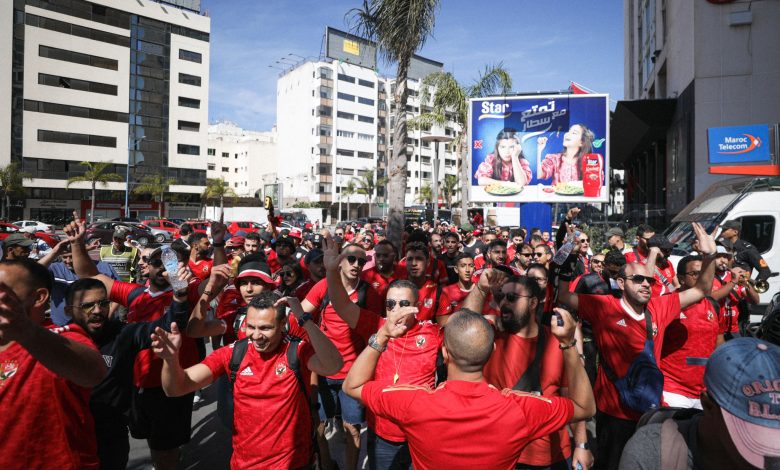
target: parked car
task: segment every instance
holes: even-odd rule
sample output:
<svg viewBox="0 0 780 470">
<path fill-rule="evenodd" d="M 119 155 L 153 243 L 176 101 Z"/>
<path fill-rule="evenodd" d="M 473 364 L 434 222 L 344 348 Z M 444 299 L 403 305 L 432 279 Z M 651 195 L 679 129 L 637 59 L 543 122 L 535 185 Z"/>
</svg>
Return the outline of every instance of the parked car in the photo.
<svg viewBox="0 0 780 470">
<path fill-rule="evenodd" d="M 193 232 L 205 233 L 210 237 L 210 230 L 211 220 L 199 220 L 188 220 L 183 223 L 188 225 L 192 228 Z M 180 238 L 180 233 L 178 228 L 173 234 L 173 238 Z"/>
<path fill-rule="evenodd" d="M 154 238 L 154 236 L 149 228 L 137 223 L 110 221 L 100 221 L 90 225 L 87 229 L 86 236 L 88 243 L 96 239 L 98 239 L 102 245 L 107 245 L 112 243 L 113 234 L 117 227 L 124 227 L 129 231 L 133 239 L 137 241 L 142 246 L 147 246 Z"/>
<path fill-rule="evenodd" d="M 6 238 L 11 234 L 19 231 L 19 227 L 13 224 L 8 223 L 4 222 L 0 222 L 0 240 L 4 240 Z"/>
<path fill-rule="evenodd" d="M 52 233 L 48 233 L 41 230 L 37 230 L 31 233 L 48 244 L 52 249 L 59 241 L 59 237 Z M 16 225 L 5 222 L 0 222 L 0 240 L 2 240 L 12 233 L 25 230 Z"/>
<path fill-rule="evenodd" d="M 151 219 L 149 220 L 145 220 L 142 225 L 147 227 L 153 232 L 154 240 L 158 243 L 164 243 L 171 240 L 180 227 L 180 226 L 168 220 L 160 219 Z"/>
<path fill-rule="evenodd" d="M 260 223 L 249 221 L 234 221 L 227 223 L 227 229 L 230 234 L 234 234 L 239 231 L 243 231 L 247 233 L 253 232 L 257 232 L 262 231 L 263 227 Z"/>
<path fill-rule="evenodd" d="M 39 221 L 31 220 L 23 220 L 14 222 L 12 223 L 20 228 L 30 227 L 31 226 L 35 227 L 37 231 L 43 231 L 52 234 L 54 233 L 53 227 L 50 225 Z"/>
</svg>

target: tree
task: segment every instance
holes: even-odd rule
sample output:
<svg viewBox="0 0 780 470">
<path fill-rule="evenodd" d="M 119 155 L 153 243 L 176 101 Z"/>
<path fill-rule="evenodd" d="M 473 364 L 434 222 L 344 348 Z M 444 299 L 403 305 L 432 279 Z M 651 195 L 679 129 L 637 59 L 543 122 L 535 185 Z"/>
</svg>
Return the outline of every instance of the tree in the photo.
<svg viewBox="0 0 780 470">
<path fill-rule="evenodd" d="M 91 200 L 90 223 L 94 223 L 94 218 L 96 199 L 96 188 L 99 183 L 103 187 L 107 186 L 109 182 L 114 182 L 125 181 L 124 177 L 116 173 L 108 173 L 107 170 L 115 165 L 110 162 L 96 162 L 82 161 L 81 165 L 87 167 L 87 171 L 82 175 L 70 177 L 67 181 L 66 188 L 75 183 L 89 183 L 91 190 Z"/>
<path fill-rule="evenodd" d="M 375 169 L 364 169 L 364 174 L 358 177 L 351 179 L 355 182 L 356 188 L 356 194 L 366 195 L 366 203 L 370 206 L 374 199 L 374 195 L 377 187 L 387 184 L 387 177 L 381 177 L 375 178 Z"/>
<path fill-rule="evenodd" d="M 350 218 L 350 197 L 357 193 L 357 188 L 353 178 L 352 180 L 348 181 L 346 186 L 341 188 L 341 197 L 345 198 L 347 203 L 347 214 L 346 219 L 349 220 Z"/>
<path fill-rule="evenodd" d="M 406 150 L 407 128 L 406 109 L 408 97 L 407 80 L 411 59 L 432 33 L 435 22 L 435 11 L 439 4 L 439 0 L 364 0 L 362 8 L 350 10 L 355 33 L 377 43 L 379 54 L 388 63 L 396 63 L 396 85 L 394 97 L 397 113 L 393 133 L 393 151 L 388 162 L 388 194 L 387 199 L 389 207 L 387 238 L 397 246 L 401 246 L 404 227 L 404 206 L 407 181 L 407 169 Z"/>
<path fill-rule="evenodd" d="M 461 85 L 450 72 L 435 72 L 426 76 L 421 83 L 421 103 L 432 102 L 432 112 L 424 113 L 417 117 L 412 124 L 416 126 L 427 127 L 435 124 L 443 127 L 448 120 L 452 120 L 460 129 L 452 144 L 459 158 L 461 185 L 461 221 L 468 221 L 467 212 L 468 202 L 466 198 L 470 184 L 470 177 L 466 163 L 468 146 L 466 142 L 468 134 L 468 99 L 508 94 L 512 87 L 512 79 L 502 63 L 486 66 L 477 79 L 470 85 Z M 431 88 L 436 91 L 431 98 Z"/>
<path fill-rule="evenodd" d="M 4 220 L 10 217 L 10 198 L 12 195 L 23 194 L 25 190 L 23 183 L 25 179 L 31 179 L 30 174 L 22 171 L 18 162 L 10 162 L 7 166 L 0 168 L 0 195 L 2 195 L 2 200 L 0 203 L 0 217 Z"/>
<path fill-rule="evenodd" d="M 145 175 L 140 184 L 133 189 L 133 194 L 148 194 L 159 203 L 158 208 L 158 217 L 162 218 L 163 212 L 163 206 L 165 194 L 169 187 L 170 186 L 176 183 L 176 178 L 164 178 L 159 174 L 152 175 Z"/>
<path fill-rule="evenodd" d="M 457 176 L 453 175 L 445 175 L 442 186 L 441 187 L 441 191 L 445 199 L 446 203 L 446 207 L 451 210 L 452 208 L 452 201 L 455 194 L 457 194 L 458 186 L 458 180 Z"/>
<path fill-rule="evenodd" d="M 430 184 L 426 182 L 421 188 L 416 199 L 418 203 L 426 204 L 432 201 L 432 188 Z"/>
<path fill-rule="evenodd" d="M 234 198 L 238 197 L 234 190 L 229 187 L 229 183 L 224 180 L 224 178 L 209 178 L 205 189 L 201 196 L 203 202 L 208 201 L 219 200 L 220 208 L 220 218 L 222 218 L 224 213 L 224 198 Z"/>
</svg>

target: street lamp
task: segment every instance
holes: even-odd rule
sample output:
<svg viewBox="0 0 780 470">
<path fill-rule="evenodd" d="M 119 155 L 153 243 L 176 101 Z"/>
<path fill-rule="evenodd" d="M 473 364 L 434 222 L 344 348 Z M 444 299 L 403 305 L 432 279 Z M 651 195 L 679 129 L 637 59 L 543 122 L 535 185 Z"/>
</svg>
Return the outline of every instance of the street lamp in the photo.
<svg viewBox="0 0 780 470">
<path fill-rule="evenodd" d="M 430 135 L 426 136 L 422 136 L 421 140 L 425 142 L 435 142 L 435 149 L 433 169 L 432 194 L 434 213 L 434 226 L 438 218 L 438 181 L 439 159 L 439 142 L 448 143 L 454 140 L 454 137 L 443 135 Z"/>
<path fill-rule="evenodd" d="M 128 161 L 126 169 L 126 176 L 125 207 L 125 218 L 129 218 L 130 216 L 129 200 L 130 180 L 130 167 L 135 166 L 136 162 L 136 155 L 138 150 L 138 146 L 140 142 L 146 139 L 146 136 L 142 136 L 135 139 L 134 142 L 134 152 L 132 155 L 132 166 L 131 163 L 131 157 L 129 153 L 128 157 Z"/>
</svg>

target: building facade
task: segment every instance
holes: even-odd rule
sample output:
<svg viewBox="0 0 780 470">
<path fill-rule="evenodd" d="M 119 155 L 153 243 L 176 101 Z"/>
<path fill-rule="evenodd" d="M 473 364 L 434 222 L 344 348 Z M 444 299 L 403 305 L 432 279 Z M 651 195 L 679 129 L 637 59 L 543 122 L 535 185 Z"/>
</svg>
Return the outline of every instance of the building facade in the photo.
<svg viewBox="0 0 780 470">
<path fill-rule="evenodd" d="M 240 197 L 260 197 L 264 184 L 274 184 L 278 181 L 277 168 L 278 164 L 276 150 L 276 128 L 269 132 L 262 132 L 245 130 L 230 122 L 220 122 L 209 126 L 208 135 L 207 162 L 207 178 L 212 179 L 222 178 L 228 186 Z"/>
<path fill-rule="evenodd" d="M 666 217 L 671 217 L 714 182 L 729 177 L 709 174 L 707 139 L 707 130 L 716 127 L 753 124 L 771 124 L 780 122 L 780 97 L 776 85 L 780 77 L 780 1 L 747 1 L 625 0 L 625 101 L 618 102 L 612 121 L 611 161 L 626 170 L 626 203 L 643 204 L 665 211 Z"/>
<path fill-rule="evenodd" d="M 91 191 L 88 183 L 67 184 L 68 178 L 85 174 L 84 161 L 112 163 L 109 171 L 123 176 L 126 181 L 113 182 L 99 189 L 96 217 L 116 217 L 124 214 L 125 189 L 130 188 L 130 215 L 141 218 L 157 214 L 157 204 L 148 196 L 132 194 L 132 188 L 150 174 L 173 178 L 177 182 L 166 191 L 177 201 L 176 216 L 196 216 L 199 197 L 205 186 L 208 109 L 210 19 L 200 13 L 199 0 L 180 0 L 173 2 L 102 0 L 84 1 L 0 0 L 0 65 L 6 72 L 0 80 L 0 166 L 16 161 L 30 177 L 24 180 L 27 200 L 19 200 L 12 216 L 55 221 L 67 217 L 75 209 L 87 216 Z"/>
</svg>

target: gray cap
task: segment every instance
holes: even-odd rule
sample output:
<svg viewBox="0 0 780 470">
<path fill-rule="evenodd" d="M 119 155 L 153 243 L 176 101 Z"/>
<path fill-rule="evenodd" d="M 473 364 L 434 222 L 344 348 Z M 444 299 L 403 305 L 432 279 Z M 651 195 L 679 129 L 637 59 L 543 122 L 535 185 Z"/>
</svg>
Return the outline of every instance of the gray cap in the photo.
<svg viewBox="0 0 780 470">
<path fill-rule="evenodd" d="M 625 236 L 624 233 L 622 229 L 618 227 L 614 227 L 609 229 L 605 232 L 605 237 L 608 239 L 613 236 L 618 236 L 622 238 L 626 237 Z"/>
<path fill-rule="evenodd" d="M 5 246 L 19 246 L 28 248 L 33 245 L 34 241 L 21 233 L 11 233 L 3 242 Z"/>
<path fill-rule="evenodd" d="M 118 239 L 116 238 L 124 240 L 130 233 L 130 229 L 129 231 L 126 227 L 121 226 L 117 226 L 114 231 L 112 237 L 112 238 L 116 239 Z"/>
</svg>

